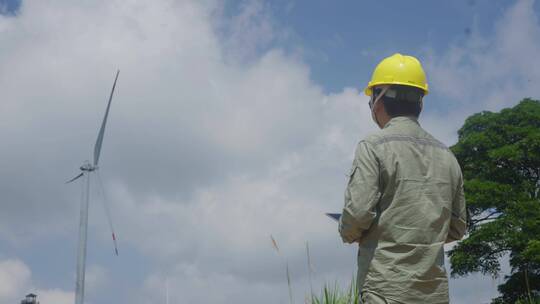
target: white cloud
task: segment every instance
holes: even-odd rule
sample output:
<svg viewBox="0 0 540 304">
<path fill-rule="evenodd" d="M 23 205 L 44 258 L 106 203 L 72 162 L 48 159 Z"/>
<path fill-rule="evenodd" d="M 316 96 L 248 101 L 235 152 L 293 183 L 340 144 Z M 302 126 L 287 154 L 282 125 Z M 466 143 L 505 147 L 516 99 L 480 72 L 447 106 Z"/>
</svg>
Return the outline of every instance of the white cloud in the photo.
<svg viewBox="0 0 540 304">
<path fill-rule="evenodd" d="M 280 272 L 261 260 L 279 261 L 270 247 L 269 235 L 273 233 L 293 260 L 301 260 L 305 240 L 312 239 L 314 248 L 329 240 L 337 241 L 335 225 L 321 214 L 340 208 L 343 183 L 356 140 L 373 128 L 370 122 L 356 119 L 367 113 L 366 100 L 353 88 L 327 97 L 309 78 L 309 68 L 295 57 L 277 48 L 256 56 L 247 46 L 264 44 L 282 34 L 274 32 L 262 2 L 247 3 L 242 12 L 230 22 L 231 35 L 226 42 L 215 35 L 214 13 L 222 8 L 213 3 L 161 1 L 145 4 L 135 1 L 103 1 L 82 6 L 66 2 L 26 2 L 20 18 L 2 24 L 2 43 L 11 46 L 0 53 L 2 89 L 7 101 L 2 104 L 2 135 L 13 150 L 4 152 L 2 160 L 7 212 L 2 221 L 2 238 L 12 241 L 29 240 L 38 236 L 63 235 L 74 240 L 79 186 L 61 184 L 73 174 L 91 150 L 115 68 L 119 65 L 121 72 L 102 154 L 101 163 L 120 240 L 141 251 L 157 265 L 180 265 L 198 271 L 192 282 L 184 283 L 181 292 L 188 297 L 212 297 L 196 286 L 222 282 L 233 290 L 220 289 L 219 301 L 226 303 L 246 284 L 251 283 L 268 292 L 268 303 L 273 303 L 271 288 Z M 91 209 L 91 231 L 100 231 L 107 226 L 101 211 Z M 38 230 L 16 224 L 23 217 L 46 229 Z M 255 58 L 247 61 L 228 60 L 232 54 L 242 57 L 245 51 Z M 115 288 L 113 283 L 95 285 L 100 289 Z M 246 23 L 256 25 L 244 33 Z M 90 285 L 93 276 L 90 268 L 88 275 Z M 320 271 L 332 271 L 329 265 Z M 340 263 L 342 269 L 351 263 Z M 313 220 L 298 222 L 307 217 Z"/>
<path fill-rule="evenodd" d="M 239 5 L 240 13 L 227 20 L 221 20 L 221 22 L 212 22 L 218 26 L 216 27 L 220 35 L 219 39 L 224 45 L 225 52 L 228 60 L 239 62 L 249 62 L 257 58 L 257 56 L 262 50 L 266 50 L 270 47 L 272 42 L 277 39 L 283 39 L 285 34 L 275 31 L 276 24 L 269 9 L 269 4 L 261 0 L 253 0 L 251 1 L 241 1 Z"/>
<path fill-rule="evenodd" d="M 105 288 L 109 281 L 109 275 L 108 271 L 105 267 L 98 265 L 89 265 L 86 270 L 85 281 L 85 288 L 86 292 L 91 293 L 98 294 L 101 289 Z"/>
<path fill-rule="evenodd" d="M 30 268 L 25 263 L 19 259 L 4 259 L 0 261 L 0 303 L 18 303 L 29 293 L 34 293 L 38 296 L 38 300 L 44 304 L 52 303 L 59 304 L 63 304 L 72 303 L 74 297 L 73 293 L 64 291 L 59 289 L 43 289 L 35 287 L 32 281 Z"/>
<path fill-rule="evenodd" d="M 73 303 L 74 299 L 74 295 L 72 292 L 68 292 L 58 289 L 51 289 L 49 290 L 38 290 L 37 293 L 39 302 L 43 304 L 47 304 L 51 303 L 58 304 L 69 304 Z"/>
<path fill-rule="evenodd" d="M 22 288 L 29 283 L 30 279 L 31 273 L 29 269 L 24 263 L 19 260 L 15 259 L 9 259 L 0 261 L 0 302 L 5 303 L 11 302 L 15 303 L 15 299 L 25 295 L 21 294 L 26 291 Z"/>
</svg>

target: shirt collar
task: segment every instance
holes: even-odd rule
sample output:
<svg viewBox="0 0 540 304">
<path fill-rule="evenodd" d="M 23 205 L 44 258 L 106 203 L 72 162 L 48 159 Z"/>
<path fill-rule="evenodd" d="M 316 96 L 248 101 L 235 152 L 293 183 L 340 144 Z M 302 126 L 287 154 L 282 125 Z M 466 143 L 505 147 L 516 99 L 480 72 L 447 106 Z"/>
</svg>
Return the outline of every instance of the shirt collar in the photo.
<svg viewBox="0 0 540 304">
<path fill-rule="evenodd" d="M 413 123 L 417 125 L 419 125 L 418 119 L 416 117 L 412 116 L 398 116 L 389 120 L 383 129 L 393 125 L 397 125 L 404 124 Z"/>
</svg>

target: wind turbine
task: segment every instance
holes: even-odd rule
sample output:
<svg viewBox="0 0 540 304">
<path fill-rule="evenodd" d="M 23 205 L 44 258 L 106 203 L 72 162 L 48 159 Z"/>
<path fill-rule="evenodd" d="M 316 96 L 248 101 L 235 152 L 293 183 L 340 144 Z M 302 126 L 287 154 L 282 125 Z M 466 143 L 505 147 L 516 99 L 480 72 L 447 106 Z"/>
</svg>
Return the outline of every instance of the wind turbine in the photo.
<svg viewBox="0 0 540 304">
<path fill-rule="evenodd" d="M 86 162 L 80 167 L 81 173 L 65 183 L 70 183 L 84 176 L 84 181 L 87 187 L 83 191 L 80 214 L 79 238 L 78 243 L 77 268 L 76 277 L 76 283 L 75 304 L 84 304 L 85 273 L 87 244 L 88 215 L 90 188 L 90 175 L 98 169 L 99 159 L 106 125 L 111 103 L 118 77 L 120 71 L 118 69 L 110 95 L 105 113 L 94 148 L 94 156 L 93 163 Z M 115 232 L 114 232 L 107 207 L 106 206 L 107 215 L 112 234 L 113 241 L 116 255 L 118 255 Z"/>
</svg>

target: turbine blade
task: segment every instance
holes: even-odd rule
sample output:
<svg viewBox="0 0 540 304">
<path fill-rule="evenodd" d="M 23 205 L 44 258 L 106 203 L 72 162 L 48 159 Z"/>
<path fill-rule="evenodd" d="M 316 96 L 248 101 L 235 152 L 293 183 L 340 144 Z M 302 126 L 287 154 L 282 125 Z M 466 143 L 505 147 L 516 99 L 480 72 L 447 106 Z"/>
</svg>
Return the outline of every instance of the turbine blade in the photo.
<svg viewBox="0 0 540 304">
<path fill-rule="evenodd" d="M 80 174 L 66 182 L 66 184 L 70 183 L 76 180 L 84 175 L 84 173 L 80 173 Z"/>
<path fill-rule="evenodd" d="M 106 125 L 110 107 L 115 88 L 118 77 L 120 71 L 118 70 L 116 74 L 116 75 L 110 95 L 107 106 L 106 110 L 98 136 L 95 144 L 94 151 L 94 164 L 93 162 L 94 167 L 97 167 L 99 161 L 100 153 L 104 135 Z"/>
<path fill-rule="evenodd" d="M 103 198 L 103 204 L 105 211 L 110 230 L 111 231 L 112 239 L 116 256 L 120 255 L 119 254 L 118 251 L 117 240 L 113 225 L 112 219 L 109 207 L 107 198 L 103 184 L 99 171 L 96 171 L 99 182 L 100 188 Z"/>
<path fill-rule="evenodd" d="M 116 241 L 116 237 L 114 231 L 112 231 L 112 238 L 114 246 L 116 256 L 118 256 L 119 255 L 118 250 L 117 242 Z"/>
</svg>

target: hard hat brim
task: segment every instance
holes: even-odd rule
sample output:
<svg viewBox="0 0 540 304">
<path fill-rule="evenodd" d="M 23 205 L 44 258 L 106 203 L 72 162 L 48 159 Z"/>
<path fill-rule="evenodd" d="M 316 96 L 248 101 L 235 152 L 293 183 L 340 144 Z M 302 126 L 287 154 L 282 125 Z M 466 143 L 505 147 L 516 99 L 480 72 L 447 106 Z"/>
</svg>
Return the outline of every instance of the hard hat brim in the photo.
<svg viewBox="0 0 540 304">
<path fill-rule="evenodd" d="M 394 81 L 392 82 L 377 82 L 371 83 L 371 81 L 368 85 L 364 90 L 365 95 L 370 96 L 372 95 L 372 88 L 379 85 L 402 85 L 415 87 L 420 89 L 424 91 L 424 96 L 428 95 L 429 89 L 428 91 L 428 86 L 426 83 L 425 87 L 420 85 L 413 84 L 405 82 Z"/>
</svg>

